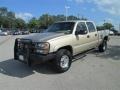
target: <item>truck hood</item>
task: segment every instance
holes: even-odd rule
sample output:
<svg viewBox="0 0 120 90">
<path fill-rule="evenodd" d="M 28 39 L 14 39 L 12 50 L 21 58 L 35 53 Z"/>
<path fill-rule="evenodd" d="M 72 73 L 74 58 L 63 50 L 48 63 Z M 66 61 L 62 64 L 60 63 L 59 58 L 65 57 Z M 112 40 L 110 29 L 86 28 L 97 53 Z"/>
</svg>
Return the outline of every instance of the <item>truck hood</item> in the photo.
<svg viewBox="0 0 120 90">
<path fill-rule="evenodd" d="M 48 40 L 58 37 L 65 35 L 64 33 L 33 33 L 35 34 L 31 34 L 23 38 L 24 39 L 29 39 L 33 41 L 31 42 L 46 42 Z"/>
</svg>

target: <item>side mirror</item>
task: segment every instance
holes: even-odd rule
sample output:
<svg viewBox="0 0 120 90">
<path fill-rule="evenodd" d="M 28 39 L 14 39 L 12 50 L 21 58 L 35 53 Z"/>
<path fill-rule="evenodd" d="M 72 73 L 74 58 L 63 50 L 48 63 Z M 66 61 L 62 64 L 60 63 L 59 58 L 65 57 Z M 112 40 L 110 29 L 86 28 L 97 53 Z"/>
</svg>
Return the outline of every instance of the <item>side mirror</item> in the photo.
<svg viewBox="0 0 120 90">
<path fill-rule="evenodd" d="M 79 31 L 75 31 L 75 35 L 80 35 L 78 34 L 82 35 L 87 34 L 87 31 L 85 30 L 81 30 Z"/>
<path fill-rule="evenodd" d="M 75 31 L 75 35 L 79 35 L 79 31 Z"/>
</svg>

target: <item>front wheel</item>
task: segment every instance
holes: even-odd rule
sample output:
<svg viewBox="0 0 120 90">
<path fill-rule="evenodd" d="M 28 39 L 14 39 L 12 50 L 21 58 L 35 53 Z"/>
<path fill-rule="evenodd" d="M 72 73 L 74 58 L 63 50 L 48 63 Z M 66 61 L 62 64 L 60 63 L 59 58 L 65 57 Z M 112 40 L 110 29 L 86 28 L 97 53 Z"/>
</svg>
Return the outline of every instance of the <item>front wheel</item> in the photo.
<svg viewBox="0 0 120 90">
<path fill-rule="evenodd" d="M 68 70 L 69 70 L 70 66 L 71 66 L 72 58 L 72 54 L 70 53 L 71 52 L 65 49 L 61 49 L 56 53 L 56 57 L 54 63 L 55 67 L 54 67 L 56 71 L 57 72 L 62 73 Z"/>
<path fill-rule="evenodd" d="M 105 39 L 99 47 L 98 47 L 100 52 L 105 52 L 107 49 L 107 41 Z"/>
</svg>

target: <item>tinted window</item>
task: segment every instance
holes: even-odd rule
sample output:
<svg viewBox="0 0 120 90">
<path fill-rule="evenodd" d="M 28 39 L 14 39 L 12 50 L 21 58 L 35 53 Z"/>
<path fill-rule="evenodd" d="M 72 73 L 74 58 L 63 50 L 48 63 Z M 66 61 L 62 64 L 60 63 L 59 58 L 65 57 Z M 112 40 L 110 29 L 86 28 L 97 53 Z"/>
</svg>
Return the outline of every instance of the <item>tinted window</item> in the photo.
<svg viewBox="0 0 120 90">
<path fill-rule="evenodd" d="M 94 24 L 91 22 L 87 22 L 87 24 L 89 32 L 95 32 L 96 31 L 95 28 Z"/>
<path fill-rule="evenodd" d="M 51 32 L 62 33 L 67 33 L 65 32 L 70 33 L 72 33 L 74 26 L 75 23 L 73 22 L 59 22 L 61 23 L 56 23 L 50 26 L 47 30 L 47 32 Z"/>
<path fill-rule="evenodd" d="M 77 31 L 78 31 L 82 30 L 87 31 L 87 28 L 84 22 L 79 22 L 81 23 L 78 23 L 76 30 Z"/>
</svg>

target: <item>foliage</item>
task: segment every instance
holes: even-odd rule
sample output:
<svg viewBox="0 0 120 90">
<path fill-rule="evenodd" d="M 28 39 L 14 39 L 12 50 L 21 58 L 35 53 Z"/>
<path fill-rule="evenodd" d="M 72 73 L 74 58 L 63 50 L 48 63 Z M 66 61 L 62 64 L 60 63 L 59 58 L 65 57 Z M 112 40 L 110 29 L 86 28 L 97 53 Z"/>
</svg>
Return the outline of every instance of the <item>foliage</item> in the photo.
<svg viewBox="0 0 120 90">
<path fill-rule="evenodd" d="M 114 29 L 114 25 L 113 27 L 112 23 L 105 23 L 101 26 L 97 26 L 97 29 L 99 30 L 103 30 L 110 29 L 108 30 Z"/>
<path fill-rule="evenodd" d="M 18 18 L 16 19 L 15 20 L 15 28 L 17 28 L 22 29 L 26 27 L 26 24 L 24 20 L 19 18 Z"/>
<path fill-rule="evenodd" d="M 1 7 L 0 10 L 0 27 L 5 28 L 24 28 L 26 25 L 25 21 L 21 19 L 15 17 L 15 13 L 11 11 L 7 11 L 9 10 L 5 7 Z"/>
<path fill-rule="evenodd" d="M 7 11 L 9 10 L 5 7 L 1 7 L 0 10 L 0 29 L 1 27 L 4 28 L 17 28 L 21 29 L 28 28 L 31 30 L 38 29 L 45 29 L 55 22 L 61 21 L 65 21 L 66 19 L 66 17 L 63 15 L 54 15 L 44 14 L 42 15 L 38 18 L 36 18 L 34 17 L 29 20 L 30 21 L 26 23 L 23 19 L 19 18 L 17 18 L 15 17 L 15 13 L 11 11 Z M 113 23 L 105 23 L 101 26 L 96 27 L 99 29 L 97 30 L 110 29 L 114 28 L 115 27 L 111 24 Z M 71 15 L 67 17 L 68 20 L 87 20 L 87 18 L 83 17 L 79 18 L 75 16 Z"/>
<path fill-rule="evenodd" d="M 113 27 L 112 23 L 104 23 L 103 25 L 104 29 L 109 29 L 109 30 L 113 28 L 114 26 Z"/>
<path fill-rule="evenodd" d="M 30 29 L 35 28 L 39 27 L 38 26 L 38 20 L 34 17 L 29 21 L 28 26 Z"/>
</svg>

